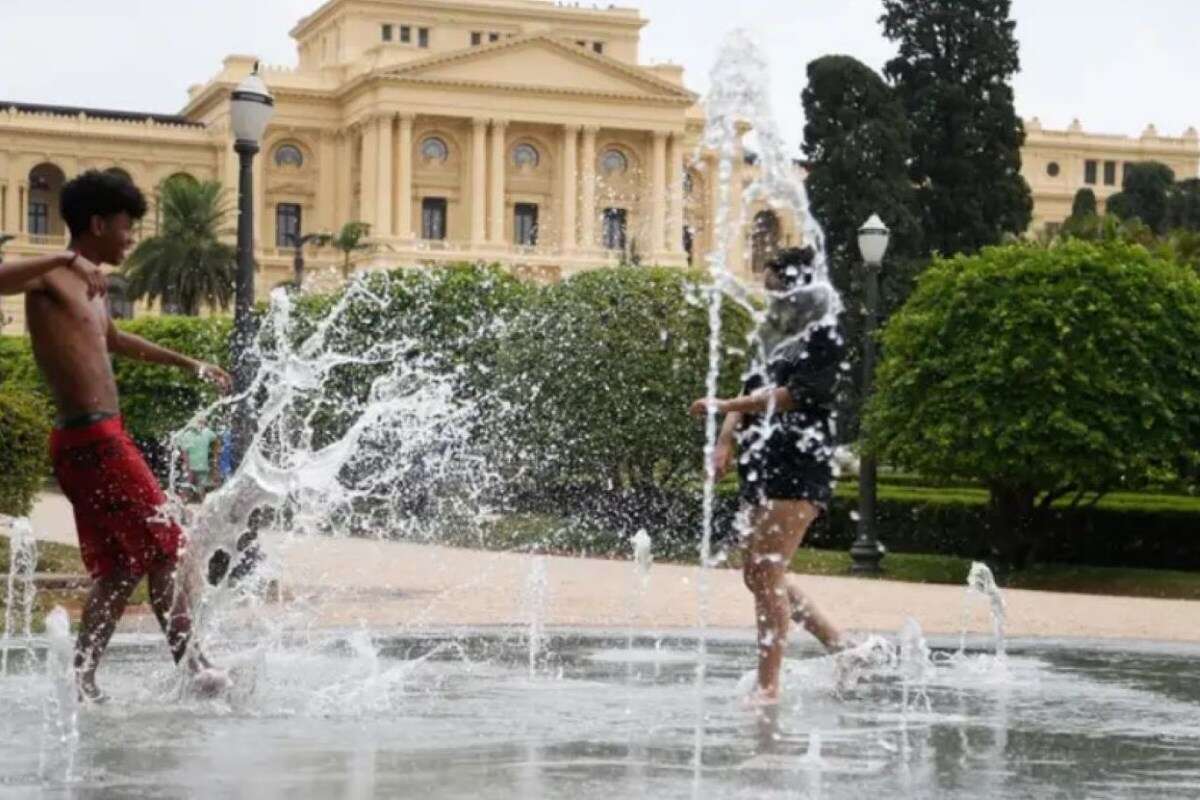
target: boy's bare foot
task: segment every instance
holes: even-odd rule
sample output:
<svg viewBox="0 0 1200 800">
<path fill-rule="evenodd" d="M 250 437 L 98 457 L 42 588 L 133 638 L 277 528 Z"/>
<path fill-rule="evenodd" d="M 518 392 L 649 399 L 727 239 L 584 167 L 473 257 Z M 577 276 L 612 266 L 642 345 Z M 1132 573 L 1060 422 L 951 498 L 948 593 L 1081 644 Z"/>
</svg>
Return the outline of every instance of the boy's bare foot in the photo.
<svg viewBox="0 0 1200 800">
<path fill-rule="evenodd" d="M 753 690 L 743 696 L 741 702 L 744 708 L 753 709 L 777 706 L 780 702 L 779 691 L 771 692 L 760 687 L 756 686 Z"/>
<path fill-rule="evenodd" d="M 191 681 L 191 686 L 196 695 L 202 698 L 209 699 L 220 696 L 231 688 L 232 683 L 227 673 L 223 670 L 212 667 L 207 667 L 200 670 L 193 675 Z"/>
</svg>

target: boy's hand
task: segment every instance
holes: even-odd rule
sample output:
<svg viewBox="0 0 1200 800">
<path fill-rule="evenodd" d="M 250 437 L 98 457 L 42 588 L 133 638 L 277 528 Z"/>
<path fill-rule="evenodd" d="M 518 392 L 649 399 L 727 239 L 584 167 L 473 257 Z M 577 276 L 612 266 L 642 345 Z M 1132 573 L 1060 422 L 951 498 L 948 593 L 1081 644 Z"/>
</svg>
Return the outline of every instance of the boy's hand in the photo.
<svg viewBox="0 0 1200 800">
<path fill-rule="evenodd" d="M 226 371 L 215 365 L 203 363 L 199 363 L 196 368 L 196 374 L 199 379 L 210 384 L 216 388 L 223 394 L 227 394 L 232 390 L 233 384 L 233 379 Z"/>
<path fill-rule="evenodd" d="M 68 253 L 70 260 L 66 268 L 84 280 L 88 288 L 88 298 L 91 299 L 99 295 L 103 297 L 107 292 L 107 277 L 99 267 L 92 263 L 80 253 Z"/>
</svg>

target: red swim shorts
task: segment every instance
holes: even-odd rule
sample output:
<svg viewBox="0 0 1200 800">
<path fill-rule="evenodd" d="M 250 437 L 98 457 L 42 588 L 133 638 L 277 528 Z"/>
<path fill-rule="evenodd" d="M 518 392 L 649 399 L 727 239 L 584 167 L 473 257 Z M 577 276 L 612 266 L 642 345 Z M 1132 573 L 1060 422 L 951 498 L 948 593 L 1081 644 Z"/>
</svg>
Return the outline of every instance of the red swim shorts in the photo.
<svg viewBox="0 0 1200 800">
<path fill-rule="evenodd" d="M 83 563 L 94 580 L 118 572 L 139 577 L 158 564 L 175 564 L 184 541 L 183 533 L 177 524 L 166 519 L 163 507 L 166 497 L 140 452 L 126 432 L 121 417 L 114 417 L 85 427 L 55 430 L 51 435 L 50 452 L 56 478 L 73 507 Z"/>
</svg>

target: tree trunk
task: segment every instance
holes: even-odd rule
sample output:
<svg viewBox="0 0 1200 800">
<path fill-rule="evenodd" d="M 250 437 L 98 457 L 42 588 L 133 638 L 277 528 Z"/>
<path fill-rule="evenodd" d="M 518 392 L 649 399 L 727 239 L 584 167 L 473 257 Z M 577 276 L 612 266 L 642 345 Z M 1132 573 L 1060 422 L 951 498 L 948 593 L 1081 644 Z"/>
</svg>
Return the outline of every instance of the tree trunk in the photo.
<svg viewBox="0 0 1200 800">
<path fill-rule="evenodd" d="M 1037 532 L 1037 491 L 1034 487 L 999 483 L 990 486 L 990 502 L 992 514 L 992 526 L 989 532 L 989 542 L 992 555 L 999 573 L 1003 575 L 1012 570 L 1020 570 L 1028 566 Z"/>
</svg>

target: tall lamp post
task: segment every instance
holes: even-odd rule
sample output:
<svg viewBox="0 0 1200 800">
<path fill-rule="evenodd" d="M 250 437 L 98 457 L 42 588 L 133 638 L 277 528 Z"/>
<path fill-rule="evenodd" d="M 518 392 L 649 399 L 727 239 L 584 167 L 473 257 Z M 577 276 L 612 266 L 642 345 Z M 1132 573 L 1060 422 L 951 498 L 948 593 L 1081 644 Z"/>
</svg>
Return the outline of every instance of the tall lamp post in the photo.
<svg viewBox="0 0 1200 800">
<path fill-rule="evenodd" d="M 866 320 L 864 328 L 863 355 L 863 406 L 870 396 L 873 386 L 876 355 L 875 334 L 878 322 L 879 306 L 879 276 L 889 243 L 890 231 L 876 213 L 859 229 L 858 244 L 865 265 L 866 281 Z M 860 504 L 857 537 L 851 548 L 852 572 L 859 574 L 876 574 L 880 572 L 884 552 L 876 537 L 877 461 L 873 454 L 865 452 L 861 460 L 859 479 Z"/>
<path fill-rule="evenodd" d="M 274 111 L 274 99 L 259 76 L 257 63 L 254 72 L 237 86 L 231 96 L 231 122 L 235 140 L 234 149 L 239 158 L 237 250 L 237 267 L 234 332 L 231 344 L 231 360 L 234 370 L 235 391 L 240 394 L 247 391 L 253 379 L 253 365 L 250 358 L 250 350 L 254 337 L 253 307 L 255 298 L 253 171 L 253 159 L 260 149 L 260 142 Z M 240 405 L 234 425 L 234 457 L 239 462 L 248 444 L 252 429 L 249 417 L 250 403 L 248 397 Z"/>
</svg>

